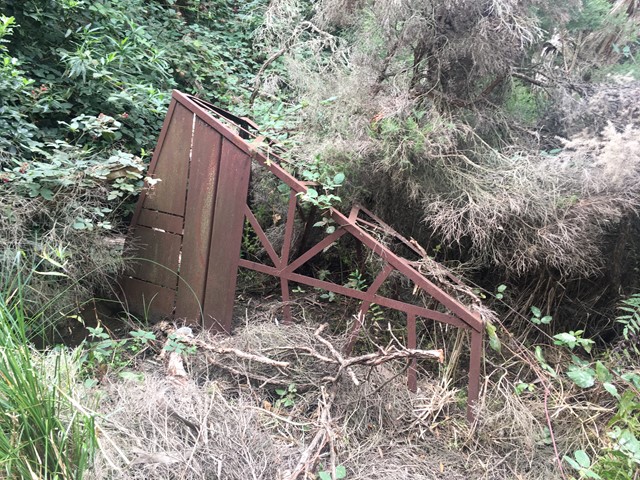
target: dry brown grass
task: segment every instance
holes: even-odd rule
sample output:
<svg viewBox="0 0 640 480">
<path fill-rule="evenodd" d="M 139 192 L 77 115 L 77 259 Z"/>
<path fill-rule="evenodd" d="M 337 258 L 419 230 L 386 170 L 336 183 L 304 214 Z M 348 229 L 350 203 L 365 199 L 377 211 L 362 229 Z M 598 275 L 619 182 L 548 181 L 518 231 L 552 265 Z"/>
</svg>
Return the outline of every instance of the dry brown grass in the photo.
<svg viewBox="0 0 640 480">
<path fill-rule="evenodd" d="M 11 282 L 18 273 L 29 278 L 28 287 L 25 291 L 25 307 L 30 311 L 44 312 L 47 317 L 51 312 L 56 319 L 60 313 L 67 313 L 92 298 L 96 293 L 109 291 L 114 277 L 124 268 L 121 237 L 115 228 L 111 230 L 99 228 L 79 230 L 72 227 L 78 218 L 91 219 L 96 225 L 101 220 L 100 211 L 103 192 L 78 189 L 58 193 L 53 201 L 47 201 L 41 198 L 28 198 L 0 185 L 0 270 L 5 274 L 0 276 L 0 288 L 7 282 Z"/>
<path fill-rule="evenodd" d="M 231 337 L 199 337 L 215 347 L 233 348 L 291 363 L 286 370 L 232 355 L 192 356 L 185 359 L 189 376 L 184 380 L 167 375 L 162 365 L 150 359 L 142 367 L 146 377 L 143 382 L 105 381 L 101 387 L 101 449 L 92 478 L 245 479 L 286 479 L 317 432 L 326 376 L 335 373 L 334 367 L 309 352 L 331 355 L 314 335 L 314 325 L 277 326 L 270 321 L 258 323 L 254 320 Z M 330 410 L 331 446 L 322 451 L 315 473 L 333 463 L 346 466 L 348 480 L 506 479 L 517 478 L 531 480 L 560 478 L 546 430 L 545 409 L 539 383 L 536 392 L 518 395 L 514 391 L 515 380 L 531 374 L 531 368 L 508 353 L 509 359 L 496 369 L 489 360 L 477 422 L 470 427 L 464 420 L 463 392 L 456 387 L 458 380 L 451 381 L 422 368 L 416 395 L 406 390 L 403 362 L 389 363 L 374 368 L 356 367 L 353 372 L 363 383 L 355 387 L 347 375 L 339 381 Z M 561 453 L 584 443 L 591 433 L 590 421 L 597 422 L 601 414 L 594 408 L 595 419 L 583 421 L 590 406 L 553 387 L 547 402 Z M 279 406 L 275 388 L 292 384 L 298 389 L 292 407 Z M 326 337 L 338 348 L 346 340 L 341 336 Z"/>
</svg>

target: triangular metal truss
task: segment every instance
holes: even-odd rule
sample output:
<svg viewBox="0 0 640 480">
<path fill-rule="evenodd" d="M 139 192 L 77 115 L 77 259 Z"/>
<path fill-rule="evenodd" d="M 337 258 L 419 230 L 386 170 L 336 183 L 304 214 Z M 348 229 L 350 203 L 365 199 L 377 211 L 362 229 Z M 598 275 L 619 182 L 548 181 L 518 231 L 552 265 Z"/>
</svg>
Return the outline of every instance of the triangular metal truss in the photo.
<svg viewBox="0 0 640 480">
<path fill-rule="evenodd" d="M 166 317 L 201 322 L 207 328 L 230 332 L 238 269 L 245 268 L 280 278 L 284 322 L 291 322 L 290 282 L 307 285 L 362 301 L 359 313 L 351 333 L 350 348 L 362 327 L 362 320 L 371 306 L 375 304 L 404 313 L 407 319 L 407 348 L 417 348 L 416 321 L 418 317 L 451 325 L 471 332 L 468 401 L 468 418 L 474 417 L 472 407 L 478 398 L 484 324 L 482 317 L 418 271 L 411 262 L 393 252 L 371 234 L 371 229 L 393 230 L 364 207 L 355 205 L 347 216 L 332 207 L 321 214 L 334 222 L 335 230 L 298 255 L 292 255 L 296 211 L 300 195 L 304 195 L 311 184 L 294 178 L 264 137 L 256 138 L 257 129 L 250 121 L 236 117 L 200 99 L 175 90 L 147 176 L 160 181 L 141 194 L 132 223 L 129 244 L 137 248 L 135 265 L 121 283 L 129 309 L 155 317 Z M 302 267 L 343 236 L 350 236 L 379 259 L 382 266 L 367 289 L 360 290 L 299 273 Z M 282 246 L 276 250 L 247 202 L 252 164 L 267 170 L 289 188 L 287 212 Z M 448 313 L 379 294 L 380 285 L 394 272 L 401 274 L 413 284 L 414 291 L 422 290 Z M 245 221 L 249 224 L 270 260 L 270 265 L 242 258 L 240 252 Z M 408 370 L 408 387 L 416 390 L 416 370 L 414 362 Z M 393 231 L 394 236 L 419 254 L 416 246 Z"/>
</svg>

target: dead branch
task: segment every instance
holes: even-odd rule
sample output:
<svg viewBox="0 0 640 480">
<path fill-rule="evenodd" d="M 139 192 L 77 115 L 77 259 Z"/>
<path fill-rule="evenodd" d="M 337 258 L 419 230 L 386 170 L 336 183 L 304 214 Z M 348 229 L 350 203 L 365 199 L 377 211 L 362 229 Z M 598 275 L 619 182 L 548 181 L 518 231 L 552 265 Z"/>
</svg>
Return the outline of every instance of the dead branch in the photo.
<svg viewBox="0 0 640 480">
<path fill-rule="evenodd" d="M 219 346 L 215 346 L 201 340 L 193 338 L 190 328 L 182 327 L 186 331 L 181 331 L 182 329 L 165 328 L 164 331 L 167 335 L 174 333 L 181 343 L 204 350 L 222 355 L 231 355 L 251 361 L 267 365 L 285 369 L 289 367 L 291 363 L 274 360 L 262 355 L 250 353 L 234 348 L 228 348 Z"/>
<path fill-rule="evenodd" d="M 271 366 L 285 369 L 290 366 L 290 362 L 277 361 L 269 358 L 262 355 L 249 353 L 238 349 L 233 348 L 219 347 L 211 345 L 201 340 L 193 339 L 185 339 L 183 342 L 201 349 L 222 355 L 231 355 L 251 361 Z"/>
<path fill-rule="evenodd" d="M 441 349 L 436 350 L 404 349 L 399 350 L 395 347 L 389 347 L 378 352 L 350 358 L 345 361 L 344 366 L 346 368 L 359 364 L 369 366 L 377 366 L 390 361 L 402 359 L 437 359 L 441 364 L 444 360 L 444 355 Z"/>
<path fill-rule="evenodd" d="M 240 370 L 229 365 L 227 365 L 219 361 L 207 352 L 205 352 L 205 358 L 207 359 L 208 363 L 224 370 L 237 377 L 242 377 L 259 382 L 263 385 L 273 385 L 281 387 L 287 387 L 291 382 L 291 380 L 287 378 L 268 377 L 244 370 Z M 305 384 L 297 383 L 298 386 L 306 386 Z"/>
<path fill-rule="evenodd" d="M 334 37 L 331 34 L 322 30 L 309 21 L 303 21 L 296 27 L 280 49 L 268 58 L 261 67 L 255 77 L 253 90 L 249 100 L 249 105 L 253 106 L 254 103 L 262 83 L 262 76 L 268 67 L 279 58 L 286 54 L 294 45 L 304 31 L 310 31 L 320 35 L 326 40 Z"/>
<path fill-rule="evenodd" d="M 314 336 L 324 345 L 326 346 L 337 361 L 339 363 L 340 367 L 335 377 L 328 379 L 334 382 L 340 377 L 342 370 L 346 370 L 355 385 L 359 387 L 360 383 L 355 374 L 349 367 L 346 363 L 344 358 L 340 352 L 327 340 L 321 336 L 322 331 L 329 325 L 327 324 L 323 324 L 314 332 Z"/>
<path fill-rule="evenodd" d="M 313 471 L 325 446 L 329 443 L 331 452 L 332 463 L 335 463 L 335 453 L 333 445 L 334 433 L 331 426 L 331 410 L 337 391 L 337 385 L 335 382 L 328 391 L 321 387 L 321 395 L 322 399 L 319 402 L 319 428 L 310 444 L 303 452 L 297 465 L 287 480 L 297 480 L 300 475 L 304 473 L 307 479 L 307 474 Z"/>
<path fill-rule="evenodd" d="M 378 352 L 363 355 L 355 357 L 346 358 L 327 340 L 321 336 L 322 331 L 329 325 L 323 324 L 314 332 L 314 336 L 324 345 L 327 347 L 335 359 L 332 363 L 339 363 L 339 370 L 334 377 L 327 377 L 327 380 L 334 382 L 338 379 L 343 371 L 347 372 L 355 385 L 359 386 L 360 382 L 351 368 L 353 365 L 377 366 L 390 361 L 404 359 L 437 359 L 441 364 L 444 360 L 444 355 L 442 350 L 429 350 L 398 348 L 394 346 L 384 348 L 380 346 Z M 313 355 L 318 359 L 321 355 Z"/>
</svg>

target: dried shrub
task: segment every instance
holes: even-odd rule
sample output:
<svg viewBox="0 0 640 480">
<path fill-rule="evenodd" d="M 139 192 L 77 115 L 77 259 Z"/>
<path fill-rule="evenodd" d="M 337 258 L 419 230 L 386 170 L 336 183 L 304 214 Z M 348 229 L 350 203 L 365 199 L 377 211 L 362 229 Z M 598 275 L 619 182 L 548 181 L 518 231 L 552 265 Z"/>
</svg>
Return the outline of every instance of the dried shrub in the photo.
<svg viewBox="0 0 640 480">
<path fill-rule="evenodd" d="M 397 480 L 451 478 L 522 478 L 530 480 L 558 478 L 551 446 L 545 443 L 545 408 L 539 395 L 518 396 L 513 390 L 516 370 L 525 375 L 523 364 L 509 361 L 505 369 L 497 369 L 487 378 L 476 425 L 470 427 L 465 421 L 461 391 L 426 371 L 421 371 L 416 395 L 406 389 L 404 362 L 392 362 L 376 367 L 356 367 L 353 372 L 363 382 L 357 388 L 347 376 L 340 380 L 330 410 L 330 424 L 322 424 L 319 418 L 328 378 L 335 374 L 335 367 L 309 352 L 331 355 L 314 334 L 314 325 L 278 326 L 254 319 L 232 337 L 198 337 L 214 348 L 237 349 L 291 364 L 284 372 L 276 367 L 234 355 L 199 355 L 186 358 L 188 377 L 166 377 L 155 362 L 146 364 L 144 382 L 104 381 L 100 389 L 104 396 L 100 409 L 106 415 L 101 421 L 101 451 L 91 478 L 280 479 L 286 479 L 320 427 L 331 428 L 333 445 L 322 451 L 316 471 L 327 470 L 331 462 L 345 467 L 349 478 L 360 480 Z M 548 406 L 554 416 L 570 408 L 570 399 L 553 393 Z M 290 405 L 279 404 L 277 390 L 293 383 L 297 386 Z M 580 434 L 565 428 L 579 428 L 578 423 L 562 422 L 559 433 L 576 438 Z M 323 335 L 338 349 L 345 343 L 345 336 Z M 564 451 L 571 446 L 563 443 L 559 447 Z"/>
<path fill-rule="evenodd" d="M 289 79 L 286 89 L 304 101 L 304 119 L 295 154 L 302 160 L 317 155 L 325 162 L 344 166 L 351 185 L 350 200 L 358 200 L 392 222 L 399 231 L 416 238 L 429 249 L 443 244 L 437 260 L 448 260 L 462 271 L 489 269 L 501 276 L 524 279 L 546 274 L 555 281 L 610 274 L 616 268 L 610 258 L 611 240 L 622 226 L 635 218 L 637 187 L 633 136 L 637 114 L 635 85 L 631 82 L 596 86 L 574 81 L 573 72 L 557 68 L 559 58 L 542 58 L 539 71 L 530 64 L 532 47 L 543 39 L 538 20 L 552 17 L 573 36 L 582 26 L 568 23 L 582 11 L 578 2 L 555 6 L 534 2 L 495 1 L 479 2 L 420 2 L 409 0 L 386 2 L 324 0 L 311 13 L 292 0 L 273 3 L 296 10 L 297 20 L 311 21 L 326 37 L 333 34 L 332 49 L 307 48 L 303 37 L 284 55 Z M 514 97 L 510 77 L 515 76 L 530 100 L 526 123 L 517 117 L 518 103 L 502 109 Z M 277 31 L 269 40 L 275 49 L 287 35 L 272 26 L 294 21 L 276 8 L 264 31 Z M 624 23 L 613 25 L 603 35 L 621 34 L 634 20 L 625 16 Z M 582 131 L 587 126 L 595 146 L 587 148 Z M 615 162 L 625 162 L 630 158 L 622 174 Z M 567 136 L 569 144 L 555 137 L 557 133 Z M 615 3 L 612 12 L 621 10 L 623 2 Z M 538 17 L 529 7 L 540 8 Z M 605 126 L 610 117 L 614 127 Z"/>
<path fill-rule="evenodd" d="M 0 186 L 0 267 L 5 275 L 0 276 L 0 286 L 7 287 L 18 274 L 29 277 L 29 288 L 24 291 L 25 308 L 29 311 L 44 311 L 46 316 L 53 312 L 56 319 L 61 312 L 68 312 L 81 305 L 99 292 L 109 292 L 115 275 L 123 270 L 125 261 L 122 257 L 122 238 L 115 228 L 107 229 L 98 227 L 78 229 L 73 227 L 80 218 L 95 225 L 104 220 L 101 210 L 105 193 L 98 188 L 71 190 L 57 195 L 54 201 L 37 198 L 26 198 Z"/>
</svg>

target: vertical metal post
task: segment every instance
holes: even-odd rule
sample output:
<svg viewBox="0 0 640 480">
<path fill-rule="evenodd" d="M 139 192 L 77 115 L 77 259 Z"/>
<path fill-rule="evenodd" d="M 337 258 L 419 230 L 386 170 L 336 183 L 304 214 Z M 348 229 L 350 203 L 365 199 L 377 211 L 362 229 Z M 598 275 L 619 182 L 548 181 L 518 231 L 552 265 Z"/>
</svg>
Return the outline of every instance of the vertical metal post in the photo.
<svg viewBox="0 0 640 480">
<path fill-rule="evenodd" d="M 412 313 L 407 313 L 407 349 L 417 349 L 417 344 L 416 319 L 416 315 Z M 407 373 L 407 385 L 410 391 L 415 393 L 417 390 L 417 360 L 414 358 L 409 361 L 409 365 Z"/>
<path fill-rule="evenodd" d="M 483 331 L 473 330 L 471 332 L 470 356 L 469 373 L 467 411 L 467 420 L 472 423 L 475 419 L 475 410 L 479 396 L 480 384 L 480 375 L 482 358 L 483 344 Z"/>
<path fill-rule="evenodd" d="M 289 261 L 290 252 L 292 244 L 295 218 L 295 210 L 297 197 L 295 191 L 291 189 L 289 200 L 288 209 L 281 255 L 281 259 L 280 268 L 283 269 L 288 265 Z M 283 307 L 283 315 L 284 323 L 292 323 L 292 317 L 290 303 L 289 287 L 288 280 L 281 276 L 281 283 Z"/>
<path fill-rule="evenodd" d="M 289 285 L 287 279 L 281 277 L 281 285 L 283 308 L 283 323 L 288 324 L 292 322 L 292 316 L 291 311 L 290 300 Z"/>
</svg>

